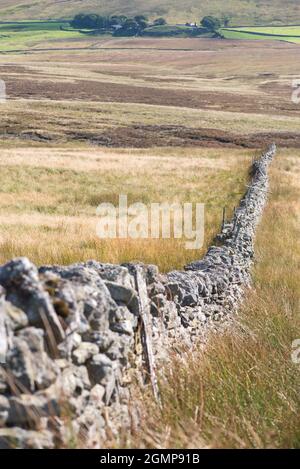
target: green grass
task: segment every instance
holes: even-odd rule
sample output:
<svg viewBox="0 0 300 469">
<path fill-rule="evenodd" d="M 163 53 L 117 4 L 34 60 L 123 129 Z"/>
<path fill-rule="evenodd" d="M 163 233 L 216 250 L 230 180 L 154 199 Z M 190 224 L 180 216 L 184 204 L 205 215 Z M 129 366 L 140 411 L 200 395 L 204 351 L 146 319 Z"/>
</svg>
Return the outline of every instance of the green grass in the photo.
<svg viewBox="0 0 300 469">
<path fill-rule="evenodd" d="M 156 35 L 157 37 L 164 36 L 187 36 L 191 35 L 192 29 L 193 28 L 185 26 L 165 25 L 159 25 L 161 26 L 156 26 L 147 28 L 144 30 L 143 35 L 155 37 Z"/>
<path fill-rule="evenodd" d="M 33 31 L 45 31 L 55 30 L 55 31 L 59 30 L 61 26 L 68 26 L 68 23 L 61 21 L 41 21 L 35 20 L 37 21 L 26 21 L 18 22 L 4 23 L 0 23 L 0 34 L 4 32 L 12 32 Z"/>
<path fill-rule="evenodd" d="M 225 38 L 230 39 L 240 39 L 263 40 L 275 40 L 286 41 L 296 43 L 300 43 L 300 26 L 286 26 L 260 27 L 256 27 L 252 27 L 226 28 L 222 28 L 221 32 Z"/>
<path fill-rule="evenodd" d="M 247 26 L 249 27 L 235 28 L 243 31 L 243 30 L 247 31 L 261 33 L 266 34 L 281 35 L 293 37 L 294 36 L 300 36 L 300 26 L 271 26 L 267 27 L 267 26 L 263 27 L 253 26 L 254 27 Z"/>
<path fill-rule="evenodd" d="M 55 22 L 49 21 L 48 22 L 42 21 L 26 21 L 22 22 L 13 22 L 9 24 L 0 24 L 0 51 L 20 50 L 27 49 L 43 42 L 57 40 L 70 39 L 83 36 L 77 31 L 63 31 L 59 28 L 62 26 L 67 27 L 66 23 L 59 21 Z"/>
<path fill-rule="evenodd" d="M 198 36 L 207 37 L 211 37 L 214 35 L 203 28 L 196 29 L 192 27 L 183 25 L 162 25 L 158 26 L 155 26 L 144 29 L 143 35 L 147 36 L 156 37 L 170 36 L 170 37 L 174 36 L 179 37 L 191 37 Z"/>
</svg>

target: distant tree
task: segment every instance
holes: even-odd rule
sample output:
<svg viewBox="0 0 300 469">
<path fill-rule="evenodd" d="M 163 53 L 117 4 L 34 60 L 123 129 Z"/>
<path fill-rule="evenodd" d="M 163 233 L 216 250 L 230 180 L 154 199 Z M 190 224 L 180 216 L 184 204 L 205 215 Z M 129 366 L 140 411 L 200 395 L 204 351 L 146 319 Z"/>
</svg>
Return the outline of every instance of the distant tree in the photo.
<svg viewBox="0 0 300 469">
<path fill-rule="evenodd" d="M 110 17 L 110 22 L 111 26 L 116 25 L 120 25 L 122 26 L 127 20 L 128 19 L 127 16 L 123 15 L 114 15 Z"/>
<path fill-rule="evenodd" d="M 228 27 L 231 20 L 231 17 L 227 15 L 223 15 L 222 20 L 223 25 L 224 27 Z"/>
<path fill-rule="evenodd" d="M 137 15 L 133 18 L 129 18 L 124 15 L 114 15 L 110 17 L 97 15 L 92 13 L 88 14 L 81 14 L 76 15 L 70 23 L 71 27 L 78 29 L 83 29 L 103 31 L 113 32 L 113 35 L 118 36 L 134 36 L 142 33 L 142 31 L 148 27 L 149 21 L 147 17 L 143 15 Z M 168 24 L 164 18 L 157 18 L 154 22 L 155 26 Z"/>
<path fill-rule="evenodd" d="M 70 23 L 71 27 L 76 28 L 81 28 L 84 20 L 85 15 L 83 14 L 77 14 Z"/>
<path fill-rule="evenodd" d="M 161 18 L 158 18 L 153 21 L 153 25 L 158 26 L 162 25 L 166 25 L 167 23 L 167 22 L 163 17 L 159 17 Z"/>
<path fill-rule="evenodd" d="M 110 25 L 110 19 L 107 17 L 102 16 L 98 16 L 98 17 L 95 24 L 95 29 L 107 29 Z"/>
<path fill-rule="evenodd" d="M 95 14 L 79 14 L 74 17 L 74 18 L 70 23 L 71 26 L 75 28 L 80 28 L 93 29 L 97 28 L 97 24 L 99 19 L 99 16 Z"/>
<path fill-rule="evenodd" d="M 97 24 L 98 22 L 99 16 L 95 14 L 89 14 L 85 16 L 84 23 L 84 27 L 88 29 L 92 29 L 97 28 Z"/>
<path fill-rule="evenodd" d="M 148 25 L 149 20 L 148 19 L 146 16 L 142 15 L 138 15 L 134 17 L 134 21 L 136 21 L 138 25 L 139 25 L 141 29 L 145 29 Z"/>
<path fill-rule="evenodd" d="M 116 35 L 120 36 L 124 35 L 125 36 L 134 36 L 138 34 L 141 30 L 141 28 L 139 24 L 133 19 L 127 19 L 120 29 L 116 32 Z"/>
<path fill-rule="evenodd" d="M 201 21 L 201 25 L 208 30 L 216 32 L 221 27 L 221 23 L 219 19 L 215 17 L 211 16 L 205 16 Z"/>
</svg>

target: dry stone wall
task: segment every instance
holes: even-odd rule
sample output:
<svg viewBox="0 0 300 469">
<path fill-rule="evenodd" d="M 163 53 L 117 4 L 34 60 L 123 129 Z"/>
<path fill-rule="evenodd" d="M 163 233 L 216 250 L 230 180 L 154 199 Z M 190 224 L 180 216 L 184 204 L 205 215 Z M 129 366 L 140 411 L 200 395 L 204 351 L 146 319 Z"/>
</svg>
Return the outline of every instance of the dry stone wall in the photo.
<svg viewBox="0 0 300 469">
<path fill-rule="evenodd" d="M 164 275 L 160 274 L 156 266 L 137 264 L 111 265 L 93 261 L 67 266 L 46 266 L 38 268 L 25 258 L 15 259 L 0 267 L 0 358 L 4 363 L 0 368 L 0 448 L 52 448 L 56 446 L 67 446 L 75 440 L 78 446 L 100 447 L 108 431 L 117 432 L 121 426 L 130 426 L 130 382 L 137 377 L 141 382 L 150 381 L 157 400 L 159 396 L 156 381 L 156 367 L 160 360 L 167 358 L 169 350 L 179 345 L 191 347 L 207 329 L 234 312 L 239 305 L 244 290 L 250 283 L 250 274 L 253 261 L 255 231 L 266 201 L 268 190 L 268 166 L 276 151 L 274 144 L 262 157 L 253 163 L 252 180 L 245 195 L 231 220 L 223 224 L 221 232 L 216 239 L 216 246 L 210 247 L 205 257 L 186 266 L 184 271 L 174 271 Z"/>
</svg>

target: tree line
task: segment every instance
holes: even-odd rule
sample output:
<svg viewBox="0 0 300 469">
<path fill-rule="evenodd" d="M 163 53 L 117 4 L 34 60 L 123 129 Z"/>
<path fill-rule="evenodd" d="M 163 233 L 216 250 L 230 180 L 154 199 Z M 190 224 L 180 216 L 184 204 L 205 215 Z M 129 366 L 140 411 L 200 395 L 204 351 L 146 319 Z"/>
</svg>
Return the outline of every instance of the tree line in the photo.
<svg viewBox="0 0 300 469">
<path fill-rule="evenodd" d="M 70 23 L 71 27 L 78 29 L 86 29 L 103 30 L 107 31 L 110 30 L 116 33 L 123 33 L 129 35 L 135 35 L 147 28 L 150 24 L 148 18 L 143 15 L 138 15 L 132 18 L 129 18 L 124 15 L 116 15 L 108 17 L 95 14 L 77 14 Z M 155 26 L 164 25 L 168 22 L 163 18 L 156 18 L 151 25 Z"/>
<path fill-rule="evenodd" d="M 151 22 L 149 20 L 145 15 L 137 15 L 132 18 L 129 18 L 124 15 L 102 16 L 90 13 L 92 14 L 77 14 L 70 23 L 70 26 L 76 29 L 81 29 L 96 30 L 106 32 L 110 31 L 113 35 L 128 36 L 134 36 L 142 34 L 144 30 L 150 27 L 162 26 L 167 25 L 166 19 L 162 17 L 158 18 Z M 212 32 L 217 32 L 223 24 L 218 18 L 211 16 L 206 16 L 200 20 L 199 29 L 202 28 Z M 197 24 L 195 22 L 192 27 L 197 28 Z M 190 23 L 186 23 L 186 26 L 191 26 Z"/>
</svg>

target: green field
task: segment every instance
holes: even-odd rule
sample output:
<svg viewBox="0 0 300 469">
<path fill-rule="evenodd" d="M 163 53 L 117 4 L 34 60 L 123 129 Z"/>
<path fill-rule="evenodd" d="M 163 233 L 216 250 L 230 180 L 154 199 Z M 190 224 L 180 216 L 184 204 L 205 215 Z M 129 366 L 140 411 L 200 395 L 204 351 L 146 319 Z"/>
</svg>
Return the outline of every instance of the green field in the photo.
<svg viewBox="0 0 300 469">
<path fill-rule="evenodd" d="M 181 37 L 191 37 L 200 35 L 199 30 L 195 30 L 195 28 L 183 25 L 162 25 L 160 26 L 154 26 L 146 28 L 143 32 L 143 36 L 156 37 L 170 37 L 174 36 Z M 203 29 L 204 32 L 201 35 L 201 37 L 212 37 L 214 33 L 211 33 Z"/>
<path fill-rule="evenodd" d="M 291 42 L 296 43 L 300 43 L 300 26 L 275 26 L 257 27 L 254 26 L 250 27 L 228 28 L 222 28 L 222 33 L 226 39 L 246 39 L 271 40 L 278 40 Z"/>
<path fill-rule="evenodd" d="M 4 51 L 21 50 L 34 47 L 42 42 L 57 40 L 70 39 L 83 36 L 77 31 L 64 31 L 59 28 L 63 27 L 67 27 L 69 24 L 59 21 L 56 22 L 52 21 L 25 21 L 23 22 L 0 23 L 0 51 Z"/>
<path fill-rule="evenodd" d="M 185 34 L 189 35 L 191 31 L 192 28 L 187 26 L 183 26 L 163 25 L 159 25 L 161 26 L 156 26 L 145 28 L 147 29 L 143 32 L 149 35 L 157 36 L 170 35 L 185 35 Z"/>
<path fill-rule="evenodd" d="M 34 21 L 28 21 L 10 22 L 0 23 L 0 29 L 1 33 L 4 32 L 11 32 L 46 31 L 54 30 L 55 31 L 59 30 L 61 26 L 68 26 L 68 22 L 60 21 L 40 21 L 36 20 Z"/>
<path fill-rule="evenodd" d="M 63 41 L 69 41 L 75 39 L 83 39 L 87 37 L 79 31 L 70 29 L 68 22 L 64 21 L 37 21 L 0 22 L 0 52 L 8 51 L 20 51 L 32 48 L 48 48 L 50 42 L 52 48 L 63 46 Z M 277 40 L 300 43 L 300 26 L 286 26 L 274 27 L 255 27 L 223 28 L 221 31 L 226 39 Z M 191 28 L 185 26 L 171 25 L 160 26 L 147 28 L 145 35 L 152 37 L 176 36 L 186 37 L 192 35 Z M 202 36 L 207 37 L 211 35 L 207 34 Z"/>
<path fill-rule="evenodd" d="M 299 36 L 300 38 L 300 25 L 296 26 L 271 26 L 259 27 L 255 26 L 251 27 L 250 26 L 238 28 L 236 28 L 242 31 L 246 31 L 264 34 L 280 35 L 289 36 Z"/>
</svg>

